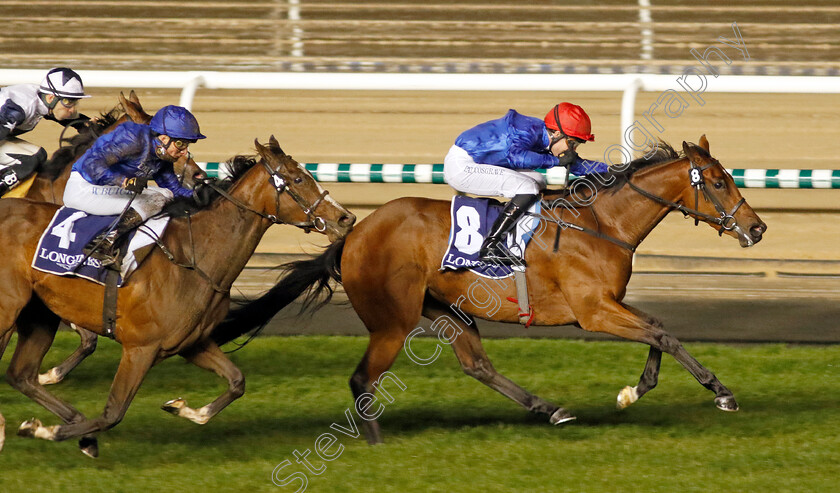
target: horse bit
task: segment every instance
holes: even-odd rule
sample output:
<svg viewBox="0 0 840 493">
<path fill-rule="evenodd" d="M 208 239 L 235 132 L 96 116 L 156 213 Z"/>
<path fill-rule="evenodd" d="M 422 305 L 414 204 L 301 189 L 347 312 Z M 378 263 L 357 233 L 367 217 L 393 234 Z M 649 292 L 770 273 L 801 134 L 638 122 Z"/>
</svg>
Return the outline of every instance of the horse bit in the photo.
<svg viewBox="0 0 840 493">
<path fill-rule="evenodd" d="M 720 227 L 718 231 L 720 236 L 726 231 L 733 231 L 741 237 L 751 240 L 737 224 L 734 215 L 745 202 L 743 196 L 728 213 L 720 201 L 714 195 L 710 193 L 706 186 L 703 172 L 716 164 L 711 163 L 701 167 L 689 159 L 690 166 L 689 173 L 690 184 L 694 189 L 695 204 L 693 209 L 682 204 L 671 201 L 655 195 L 640 188 L 628 180 L 628 185 L 635 191 L 644 196 L 661 204 L 682 212 L 685 217 L 693 217 L 697 226 L 700 220 Z M 702 191 L 704 198 L 713 205 L 719 217 L 712 216 L 699 211 L 699 191 Z"/>
<path fill-rule="evenodd" d="M 260 162 L 269 174 L 269 181 L 276 190 L 275 201 L 275 214 L 266 214 L 250 207 L 214 184 L 212 180 L 208 180 L 203 183 L 212 189 L 241 209 L 254 213 L 276 224 L 289 224 L 304 229 L 307 233 L 312 229 L 323 233 L 326 229 L 326 223 L 323 218 L 314 214 L 316 209 L 323 201 L 329 192 L 324 189 L 312 205 L 308 205 L 304 199 L 290 187 L 285 177 L 275 169 L 271 168 L 262 158 Z M 307 221 L 295 222 L 286 222 L 279 219 L 280 213 L 280 195 L 285 192 L 289 195 L 307 216 Z"/>
</svg>

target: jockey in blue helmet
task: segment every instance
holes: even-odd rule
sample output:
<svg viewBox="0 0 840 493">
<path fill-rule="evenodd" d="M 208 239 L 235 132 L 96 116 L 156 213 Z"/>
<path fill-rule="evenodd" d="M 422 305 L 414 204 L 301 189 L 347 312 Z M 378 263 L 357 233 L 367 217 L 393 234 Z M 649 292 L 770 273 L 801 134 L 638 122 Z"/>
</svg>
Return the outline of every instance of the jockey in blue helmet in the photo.
<svg viewBox="0 0 840 493">
<path fill-rule="evenodd" d="M 49 70 L 40 84 L 20 84 L 0 88 L 0 196 L 17 185 L 38 169 L 47 160 L 47 154 L 44 149 L 16 137 L 30 131 L 44 118 L 55 121 L 64 126 L 78 128 L 89 118 L 76 112 L 79 99 L 91 97 L 85 93 L 81 78 L 76 72 L 68 68 L 60 67 Z"/>
<path fill-rule="evenodd" d="M 148 125 L 129 122 L 122 123 L 111 132 L 100 137 L 74 164 L 65 189 L 64 198 L 65 205 L 96 215 L 113 215 L 125 212 L 114 230 L 94 239 L 89 248 L 101 243 L 103 254 L 95 255 L 106 262 L 114 260 L 110 253 L 118 237 L 138 226 L 145 220 L 161 211 L 164 206 L 175 197 L 192 197 L 192 191 L 182 186 L 173 170 L 173 163 L 188 154 L 188 145 L 206 137 L 201 134 L 197 120 L 186 108 L 170 105 L 159 110 Z M 153 179 L 158 186 L 147 187 L 148 179 Z"/>
</svg>

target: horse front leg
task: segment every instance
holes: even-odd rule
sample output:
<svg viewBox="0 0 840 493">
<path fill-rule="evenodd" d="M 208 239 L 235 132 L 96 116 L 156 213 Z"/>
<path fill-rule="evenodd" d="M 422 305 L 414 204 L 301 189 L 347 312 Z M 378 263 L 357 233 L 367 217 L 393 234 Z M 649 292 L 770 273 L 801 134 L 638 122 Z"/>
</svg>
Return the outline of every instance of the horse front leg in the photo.
<svg viewBox="0 0 840 493">
<path fill-rule="evenodd" d="M 731 391 L 720 382 L 714 374 L 702 365 L 686 351 L 679 340 L 662 329 L 641 318 L 613 299 L 602 295 L 601 300 L 595 309 L 591 309 L 591 304 L 584 302 L 578 305 L 582 308 L 575 309 L 576 304 L 571 303 L 581 325 L 585 330 L 597 332 L 606 332 L 626 339 L 644 343 L 650 345 L 652 349 L 670 354 L 705 387 L 715 393 L 715 403 L 718 408 L 725 411 L 738 411 L 738 406 Z M 658 374 L 658 355 L 651 351 L 648 361 L 652 375 Z M 592 296 L 581 298 L 591 301 Z"/>
<path fill-rule="evenodd" d="M 203 369 L 209 370 L 224 378 L 228 381 L 228 389 L 211 403 L 199 409 L 190 408 L 182 397 L 171 400 L 162 405 L 162 409 L 174 415 L 186 418 L 198 424 L 205 424 L 229 404 L 243 395 L 245 390 L 245 379 L 241 371 L 220 349 L 213 341 L 207 341 L 197 348 L 181 355 L 191 363 Z"/>
<path fill-rule="evenodd" d="M 54 339 L 59 319 L 38 301 L 34 300 L 23 311 L 17 321 L 18 333 L 18 343 L 7 373 L 7 379 L 11 386 L 62 419 L 66 423 L 80 422 L 85 419 L 84 415 L 69 404 L 50 393 L 39 383 L 38 370 Z M 95 458 L 98 454 L 98 444 L 95 437 L 85 436 L 79 442 L 80 450 L 87 455 Z"/>
<path fill-rule="evenodd" d="M 440 307 L 432 305 L 428 300 L 423 312 L 424 316 L 433 320 L 445 314 L 450 321 L 458 326 L 462 330 L 452 341 L 452 347 L 465 373 L 517 403 L 532 413 L 548 415 L 550 424 L 558 425 L 576 419 L 566 409 L 548 402 L 524 389 L 498 372 L 492 364 L 482 345 L 479 333 L 475 327 L 475 323 L 468 325 L 459 317 Z"/>
<path fill-rule="evenodd" d="M 124 346 L 119 366 L 103 413 L 95 419 L 85 419 L 81 421 L 64 425 L 45 426 L 38 420 L 34 418 L 23 423 L 17 432 L 22 437 L 39 438 L 54 441 L 62 441 L 67 439 L 104 431 L 116 426 L 123 418 L 130 404 L 148 371 L 155 362 L 159 348 L 146 346 L 128 348 Z"/>
<path fill-rule="evenodd" d="M 633 387 L 627 386 L 620 391 L 617 398 L 617 408 L 623 409 L 634 403 L 641 397 L 651 390 L 657 385 L 661 361 L 662 352 L 658 348 L 650 347 L 649 354 L 645 366 L 638 385 Z M 622 303 L 623 307 L 649 324 L 661 329 L 665 328 L 661 321 L 632 306 Z"/>
<path fill-rule="evenodd" d="M 50 369 L 45 373 L 39 375 L 39 384 L 44 385 L 55 384 L 61 382 L 65 376 L 95 351 L 97 343 L 98 335 L 92 331 L 79 327 L 74 324 L 70 324 L 70 327 L 77 332 L 81 339 L 79 347 L 63 362 L 59 365 Z"/>
</svg>

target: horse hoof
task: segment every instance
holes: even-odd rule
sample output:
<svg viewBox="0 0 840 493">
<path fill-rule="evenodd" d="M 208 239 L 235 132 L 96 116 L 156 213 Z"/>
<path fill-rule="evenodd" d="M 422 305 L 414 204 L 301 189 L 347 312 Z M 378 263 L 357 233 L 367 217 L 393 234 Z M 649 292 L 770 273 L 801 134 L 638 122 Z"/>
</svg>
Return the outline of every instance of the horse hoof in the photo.
<svg viewBox="0 0 840 493">
<path fill-rule="evenodd" d="M 722 397 L 716 397 L 715 400 L 716 407 L 724 411 L 733 412 L 738 411 L 739 407 L 733 396 L 724 396 Z"/>
<path fill-rule="evenodd" d="M 35 438 L 35 431 L 39 428 L 43 426 L 41 422 L 36 418 L 31 418 L 21 424 L 17 432 L 18 436 L 29 438 Z"/>
<path fill-rule="evenodd" d="M 96 458 L 99 456 L 98 441 L 95 437 L 83 437 L 79 440 L 78 444 L 81 452 L 87 456 L 92 458 Z"/>
<path fill-rule="evenodd" d="M 576 417 L 572 416 L 568 411 L 562 408 L 559 408 L 551 415 L 550 420 L 551 425 L 559 425 L 576 419 Z"/>
<path fill-rule="evenodd" d="M 616 404 L 618 409 L 623 409 L 629 406 L 638 400 L 639 397 L 638 392 L 636 387 L 625 386 L 620 392 L 617 397 L 617 402 Z"/>
<path fill-rule="evenodd" d="M 186 406 L 186 401 L 182 398 L 178 398 L 165 402 L 160 408 L 165 411 L 174 415 L 179 416 L 180 410 Z"/>
</svg>

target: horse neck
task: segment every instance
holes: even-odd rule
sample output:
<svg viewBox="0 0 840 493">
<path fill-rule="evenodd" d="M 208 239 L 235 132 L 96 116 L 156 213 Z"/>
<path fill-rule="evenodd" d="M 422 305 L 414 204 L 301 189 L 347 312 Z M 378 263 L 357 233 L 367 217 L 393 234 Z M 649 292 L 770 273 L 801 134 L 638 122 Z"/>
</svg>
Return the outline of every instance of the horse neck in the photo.
<svg viewBox="0 0 840 493">
<path fill-rule="evenodd" d="M 189 232 L 185 229 L 177 233 L 181 248 L 188 259 L 194 254 L 198 266 L 208 274 L 220 286 L 229 288 L 248 262 L 264 234 L 273 223 L 255 213 L 241 209 L 231 201 L 225 198 L 217 199 L 208 210 L 190 219 L 195 246 L 195 251 L 191 252 L 189 242 Z M 274 191 L 267 183 L 259 164 L 248 171 L 229 191 L 230 195 L 247 205 L 252 209 L 263 212 L 263 205 L 273 201 Z M 185 228 L 186 222 L 178 222 Z"/>
<path fill-rule="evenodd" d="M 638 246 L 672 209 L 642 195 L 626 184 L 607 200 L 599 199 L 593 204 L 600 218 L 607 218 L 604 222 L 612 226 L 612 235 L 632 245 Z M 689 164 L 688 159 L 679 159 L 666 164 L 656 165 L 637 171 L 630 179 L 635 186 L 654 195 L 675 203 L 689 184 L 688 170 Z"/>
</svg>

